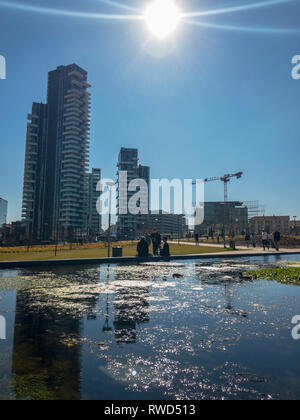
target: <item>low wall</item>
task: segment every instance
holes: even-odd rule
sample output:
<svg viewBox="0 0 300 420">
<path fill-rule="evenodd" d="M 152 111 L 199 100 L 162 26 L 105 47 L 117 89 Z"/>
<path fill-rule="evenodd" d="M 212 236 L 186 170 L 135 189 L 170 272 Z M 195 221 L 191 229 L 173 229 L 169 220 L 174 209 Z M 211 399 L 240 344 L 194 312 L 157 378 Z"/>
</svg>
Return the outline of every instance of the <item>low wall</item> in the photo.
<svg viewBox="0 0 300 420">
<path fill-rule="evenodd" d="M 33 267 L 46 267 L 68 265 L 91 265 L 114 264 L 118 264 L 122 263 L 134 265 L 143 262 L 155 262 L 202 259 L 213 259 L 249 257 L 271 256 L 276 255 L 300 255 L 300 252 L 283 252 L 251 253 L 244 251 L 246 252 L 233 252 L 204 254 L 192 255 L 180 255 L 172 256 L 168 259 L 160 257 L 152 257 L 145 259 L 141 259 L 134 257 L 110 258 L 84 259 L 54 260 L 21 261 L 16 261 L 0 262 L 0 269 L 30 268 Z"/>
</svg>

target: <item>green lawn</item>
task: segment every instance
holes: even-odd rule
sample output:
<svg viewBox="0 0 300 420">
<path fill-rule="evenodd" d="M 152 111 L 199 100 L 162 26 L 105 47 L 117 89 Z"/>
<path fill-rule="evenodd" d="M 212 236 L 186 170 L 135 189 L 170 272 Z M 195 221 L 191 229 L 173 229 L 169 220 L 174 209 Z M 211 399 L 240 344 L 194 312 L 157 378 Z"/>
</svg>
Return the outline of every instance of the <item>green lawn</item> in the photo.
<svg viewBox="0 0 300 420">
<path fill-rule="evenodd" d="M 71 250 L 59 250 L 56 258 L 53 251 L 48 250 L 36 252 L 32 250 L 28 252 L 16 252 L 17 248 L 14 252 L 0 252 L 0 261 L 13 261 L 36 260 L 72 259 L 85 258 L 100 258 L 109 256 L 107 248 L 99 247 L 100 248 L 85 249 L 79 248 Z M 207 253 L 225 252 L 223 248 L 199 246 L 187 245 L 170 244 L 171 255 L 189 255 L 187 254 L 195 255 Z M 136 243 L 131 245 L 125 245 L 123 248 L 123 256 L 125 257 L 136 256 Z M 230 252 L 230 249 L 226 250 Z"/>
</svg>

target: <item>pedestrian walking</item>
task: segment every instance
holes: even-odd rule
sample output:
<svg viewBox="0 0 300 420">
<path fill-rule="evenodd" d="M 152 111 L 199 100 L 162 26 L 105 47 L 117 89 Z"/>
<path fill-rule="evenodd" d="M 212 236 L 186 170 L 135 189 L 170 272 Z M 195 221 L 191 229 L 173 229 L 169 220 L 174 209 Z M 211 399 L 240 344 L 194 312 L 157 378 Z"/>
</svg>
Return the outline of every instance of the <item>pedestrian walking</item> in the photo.
<svg viewBox="0 0 300 420">
<path fill-rule="evenodd" d="M 281 238 L 281 234 L 277 229 L 274 233 L 274 242 L 276 250 L 279 251 L 279 246 Z"/>
<path fill-rule="evenodd" d="M 248 249 L 250 246 L 250 234 L 248 233 L 246 233 L 245 238 L 245 242 Z"/>
<path fill-rule="evenodd" d="M 262 237 L 262 243 L 264 251 L 265 251 L 267 247 L 269 251 L 270 246 L 269 241 L 269 237 L 268 232 L 264 231 L 263 230 Z"/>
</svg>

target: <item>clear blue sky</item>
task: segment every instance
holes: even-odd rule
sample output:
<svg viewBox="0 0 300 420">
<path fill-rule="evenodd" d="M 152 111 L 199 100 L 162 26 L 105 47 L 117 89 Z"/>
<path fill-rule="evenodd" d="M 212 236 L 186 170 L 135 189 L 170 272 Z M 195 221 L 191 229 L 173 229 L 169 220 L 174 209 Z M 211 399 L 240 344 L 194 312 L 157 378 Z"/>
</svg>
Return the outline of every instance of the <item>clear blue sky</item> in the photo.
<svg viewBox="0 0 300 420">
<path fill-rule="evenodd" d="M 296 81 L 291 78 L 291 58 L 300 52 L 300 32 L 232 30 L 184 24 L 177 30 L 173 49 L 163 56 L 155 57 L 145 43 L 149 35 L 143 21 L 115 21 L 63 16 L 3 7 L 0 0 L 0 54 L 5 56 L 7 61 L 7 80 L 0 80 L 1 151 L 0 156 L 0 196 L 9 200 L 9 220 L 20 220 L 26 126 L 26 115 L 30 112 L 32 101 L 46 101 L 47 72 L 63 64 L 77 63 L 88 71 L 92 97 L 91 166 L 102 168 L 104 177 L 115 177 L 119 147 L 139 147 L 141 163 L 151 166 L 153 178 L 197 178 L 215 176 L 242 170 L 246 174 L 241 181 L 233 181 L 229 188 L 229 198 L 233 200 L 258 200 L 267 206 L 267 214 L 300 215 L 299 177 L 300 133 L 300 80 Z M 295 29 L 299 27 L 300 4 L 298 0 L 269 7 L 203 17 L 194 20 L 212 24 L 249 28 Z M 86 12 L 121 13 L 133 13 L 103 3 L 99 0 L 10 0 L 21 4 Z M 176 0 L 182 10 L 188 12 L 255 3 L 263 0 L 224 1 L 218 0 Z M 209 183 L 206 188 L 206 201 L 221 200 L 223 196 L 222 183 Z M 123 4 L 144 8 L 150 0 L 124 1 Z"/>
</svg>

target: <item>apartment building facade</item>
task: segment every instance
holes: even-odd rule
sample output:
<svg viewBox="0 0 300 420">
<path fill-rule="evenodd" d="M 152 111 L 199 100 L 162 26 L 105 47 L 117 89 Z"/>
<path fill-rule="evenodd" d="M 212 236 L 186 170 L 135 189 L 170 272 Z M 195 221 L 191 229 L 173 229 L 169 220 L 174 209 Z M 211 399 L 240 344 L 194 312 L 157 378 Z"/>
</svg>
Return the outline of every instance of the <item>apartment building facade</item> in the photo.
<svg viewBox="0 0 300 420">
<path fill-rule="evenodd" d="M 101 234 L 102 228 L 102 218 L 97 209 L 97 203 L 100 196 L 100 192 L 98 189 L 98 185 L 101 180 L 101 169 L 95 167 L 89 175 L 88 194 L 88 225 L 89 237 L 94 238 Z"/>
<path fill-rule="evenodd" d="M 143 199 L 147 204 L 147 212 L 149 212 L 149 207 L 150 167 L 139 165 L 138 149 L 122 148 L 120 152 L 117 166 L 118 170 L 117 195 L 117 210 L 118 214 L 117 233 L 118 238 L 123 239 L 135 239 L 138 234 L 141 214 L 135 215 L 130 213 L 129 208 L 129 203 L 131 199 L 137 191 L 129 191 L 129 185 L 133 180 L 140 179 L 144 180 L 148 187 L 146 195 Z M 121 181 L 121 176 L 124 176 L 124 172 L 126 175 L 126 182 Z"/>
<path fill-rule="evenodd" d="M 88 90 L 90 86 L 87 81 L 87 72 L 75 64 L 67 66 L 60 66 L 55 70 L 48 73 L 48 85 L 47 104 L 33 104 L 32 113 L 28 117 L 29 121 L 27 129 L 24 180 L 22 215 L 23 220 L 27 222 L 30 236 L 35 240 L 54 240 L 58 235 L 67 238 L 74 230 L 86 232 L 88 224 L 88 188 L 89 180 L 88 176 L 90 129 L 90 94 Z"/>
<path fill-rule="evenodd" d="M 290 216 L 277 216 L 265 216 L 255 217 L 250 219 L 250 231 L 258 234 L 264 231 L 271 233 L 277 230 L 283 234 L 290 235 Z"/>
</svg>

